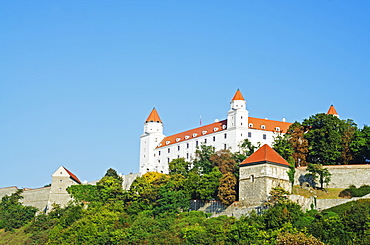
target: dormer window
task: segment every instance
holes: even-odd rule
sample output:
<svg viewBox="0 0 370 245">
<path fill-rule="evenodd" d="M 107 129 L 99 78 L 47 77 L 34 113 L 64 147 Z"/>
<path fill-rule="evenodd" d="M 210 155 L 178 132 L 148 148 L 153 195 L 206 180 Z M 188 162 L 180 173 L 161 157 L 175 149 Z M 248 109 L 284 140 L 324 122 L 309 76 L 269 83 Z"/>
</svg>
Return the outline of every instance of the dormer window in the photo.
<svg viewBox="0 0 370 245">
<path fill-rule="evenodd" d="M 280 132 L 280 127 L 276 127 L 275 130 L 275 131 Z"/>
<path fill-rule="evenodd" d="M 189 139 L 191 137 L 187 135 L 186 134 L 185 139 Z"/>
<path fill-rule="evenodd" d="M 228 126 L 224 125 L 222 127 L 223 129 L 227 129 L 225 128 Z"/>
<path fill-rule="evenodd" d="M 166 141 L 166 145 L 170 144 L 170 141 Z"/>
<path fill-rule="evenodd" d="M 208 131 L 202 131 L 202 133 L 204 136 L 207 132 Z"/>
<path fill-rule="evenodd" d="M 218 126 L 217 128 L 216 126 L 214 129 L 215 132 L 219 130 Z"/>
<path fill-rule="evenodd" d="M 176 138 L 176 142 L 179 142 L 181 139 L 182 138 Z"/>
<path fill-rule="evenodd" d="M 265 129 L 265 125 L 261 125 L 261 129 Z"/>
<path fill-rule="evenodd" d="M 249 128 L 253 128 L 253 124 L 251 123 L 249 123 Z"/>
<path fill-rule="evenodd" d="M 193 137 L 196 137 L 197 135 L 197 133 L 193 133 Z"/>
</svg>

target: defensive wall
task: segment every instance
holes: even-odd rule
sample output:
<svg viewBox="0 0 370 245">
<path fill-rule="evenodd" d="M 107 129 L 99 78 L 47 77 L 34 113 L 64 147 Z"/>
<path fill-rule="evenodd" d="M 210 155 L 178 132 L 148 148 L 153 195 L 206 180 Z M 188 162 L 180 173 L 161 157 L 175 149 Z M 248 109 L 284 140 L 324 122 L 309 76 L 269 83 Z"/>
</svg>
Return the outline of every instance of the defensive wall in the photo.
<svg viewBox="0 0 370 245">
<path fill-rule="evenodd" d="M 19 200 L 23 205 L 36 207 L 40 211 L 46 211 L 50 210 L 52 204 L 58 204 L 64 207 L 71 199 L 69 195 L 66 190 L 67 187 L 75 183 L 67 177 L 62 181 L 58 178 L 52 178 L 52 182 L 51 186 L 31 189 L 32 188 L 24 188 L 22 193 L 23 199 Z M 139 173 L 133 174 L 123 175 L 123 181 L 122 186 L 124 190 L 129 190 L 132 183 L 136 178 L 142 175 Z M 14 186 L 10 187 L 0 188 L 0 199 L 6 195 L 10 195 L 16 192 L 18 188 Z M 86 183 L 88 184 L 96 185 L 97 180 Z"/>
<path fill-rule="evenodd" d="M 347 188 L 351 185 L 358 187 L 365 185 L 370 185 L 370 165 L 366 164 L 359 164 L 355 165 L 333 165 L 323 166 L 332 174 L 330 184 L 323 186 L 326 188 Z M 309 172 L 306 171 L 307 167 L 297 167 L 295 175 L 295 185 L 301 185 L 306 182 L 310 184 L 311 186 L 315 186 L 311 179 L 304 176 Z"/>
</svg>

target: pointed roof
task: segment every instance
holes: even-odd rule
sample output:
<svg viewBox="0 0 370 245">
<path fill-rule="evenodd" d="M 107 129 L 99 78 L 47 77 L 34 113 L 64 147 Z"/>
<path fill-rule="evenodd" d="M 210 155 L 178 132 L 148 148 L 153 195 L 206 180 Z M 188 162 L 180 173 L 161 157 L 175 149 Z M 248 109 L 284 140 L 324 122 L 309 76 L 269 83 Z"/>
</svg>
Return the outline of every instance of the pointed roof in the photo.
<svg viewBox="0 0 370 245">
<path fill-rule="evenodd" d="M 266 163 L 270 163 L 279 165 L 290 166 L 289 163 L 267 144 L 265 144 L 250 156 L 243 161 L 240 165 L 253 165 Z"/>
<path fill-rule="evenodd" d="M 154 108 L 153 108 L 150 114 L 146 120 L 145 122 L 147 123 L 148 122 L 155 122 L 162 123 L 162 122 L 158 114 L 156 109 Z"/>
<path fill-rule="evenodd" d="M 81 181 L 77 178 L 78 177 L 74 175 L 74 174 L 64 167 L 63 167 L 68 174 L 69 174 L 70 178 L 79 183 L 80 185 L 81 183 Z"/>
<path fill-rule="evenodd" d="M 333 105 L 331 105 L 327 113 L 327 114 L 339 116 L 336 110 Z"/>
<path fill-rule="evenodd" d="M 238 89 L 235 94 L 232 100 L 232 101 L 239 100 L 245 100 L 242 95 L 242 94 L 239 89 Z"/>
</svg>

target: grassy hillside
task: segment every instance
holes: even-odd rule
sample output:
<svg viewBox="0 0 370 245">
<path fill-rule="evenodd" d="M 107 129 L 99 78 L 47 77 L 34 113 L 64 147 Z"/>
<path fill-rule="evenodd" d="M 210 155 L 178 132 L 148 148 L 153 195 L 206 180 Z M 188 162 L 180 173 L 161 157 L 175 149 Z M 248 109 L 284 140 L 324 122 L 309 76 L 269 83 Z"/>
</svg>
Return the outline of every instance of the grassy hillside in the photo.
<svg viewBox="0 0 370 245">
<path fill-rule="evenodd" d="M 5 232 L 4 229 L 0 229 L 0 244 L 3 245 L 7 244 L 11 245 L 18 244 L 16 245 L 28 244 L 30 244 L 26 241 L 29 240 L 30 234 L 28 234 L 24 232 L 25 228 L 25 226 L 19 229 L 15 229 L 14 231 L 10 232 Z"/>
<path fill-rule="evenodd" d="M 346 188 L 326 188 L 325 191 L 312 188 L 306 189 L 308 188 L 303 188 L 299 186 L 294 186 L 293 189 L 293 194 L 299 195 L 309 198 L 307 197 L 316 196 L 318 200 L 319 199 L 344 199 L 341 197 L 339 197 L 339 193 L 345 189 Z"/>
</svg>

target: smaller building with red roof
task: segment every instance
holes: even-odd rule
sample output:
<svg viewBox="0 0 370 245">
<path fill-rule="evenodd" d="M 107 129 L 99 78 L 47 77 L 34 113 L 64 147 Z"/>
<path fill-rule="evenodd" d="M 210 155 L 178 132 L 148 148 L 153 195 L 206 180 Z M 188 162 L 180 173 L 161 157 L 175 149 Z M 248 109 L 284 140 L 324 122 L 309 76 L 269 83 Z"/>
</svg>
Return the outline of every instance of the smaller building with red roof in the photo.
<svg viewBox="0 0 370 245">
<path fill-rule="evenodd" d="M 263 201 L 266 201 L 272 188 L 279 186 L 290 192 L 291 190 L 291 184 L 287 172 L 289 169 L 290 164 L 268 145 L 266 143 L 254 153 L 243 161 L 240 165 L 239 182 L 239 200 L 242 205 L 249 206 L 261 205 Z"/>
</svg>

